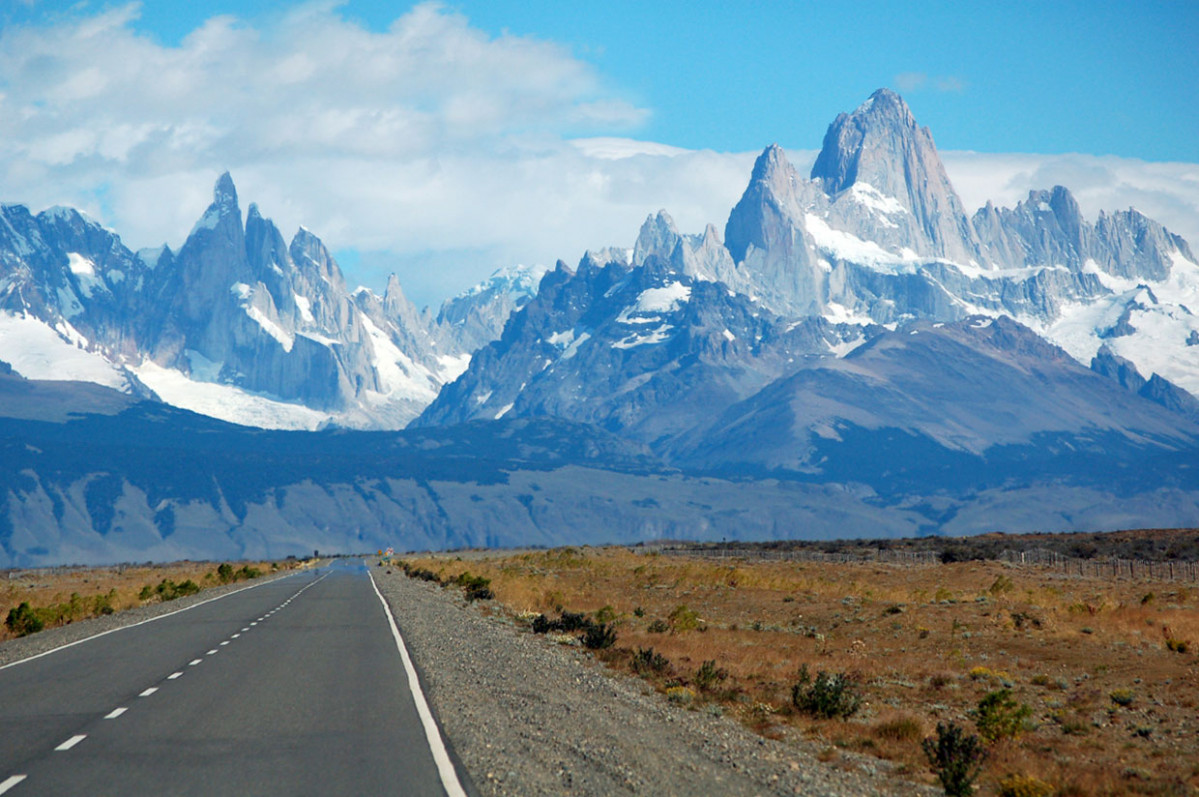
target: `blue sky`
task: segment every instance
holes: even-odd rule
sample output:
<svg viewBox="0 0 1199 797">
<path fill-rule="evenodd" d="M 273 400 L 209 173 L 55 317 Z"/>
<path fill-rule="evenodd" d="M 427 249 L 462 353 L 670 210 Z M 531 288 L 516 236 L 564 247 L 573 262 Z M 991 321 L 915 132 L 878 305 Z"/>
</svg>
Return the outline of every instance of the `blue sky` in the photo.
<svg viewBox="0 0 1199 797">
<path fill-rule="evenodd" d="M 970 206 L 990 197 L 1007 202 L 1051 179 L 1077 189 L 1085 211 L 1134 204 L 1186 234 L 1199 226 L 1199 113 L 1199 5 L 1193 2 L 925 3 L 644 2 L 570 3 L 537 0 L 428 3 L 149 0 L 139 5 L 61 0 L 0 0 L 0 102 L 32 109 L 26 122 L 0 119 L 0 179 L 6 201 L 77 204 L 122 232 L 132 245 L 181 242 L 221 170 L 231 169 L 246 205 L 255 199 L 288 230 L 301 223 L 326 238 L 361 281 L 377 287 L 393 269 L 419 301 L 432 303 L 509 262 L 576 260 L 586 246 L 629 245 L 644 214 L 665 205 L 688 231 L 723 221 L 745 182 L 754 152 L 776 141 L 801 161 L 817 148 L 829 122 L 883 85 L 899 90 L 946 154 L 947 169 Z M 328 46 L 373 53 L 361 62 L 319 54 L 326 32 Z M 990 159 L 951 154 L 967 150 L 996 156 Z"/>
<path fill-rule="evenodd" d="M 636 136 L 683 147 L 733 151 L 755 149 L 776 140 L 788 146 L 811 147 L 835 115 L 884 85 L 901 91 L 923 124 L 932 127 L 940 148 L 1000 152 L 1112 154 L 1161 161 L 1199 161 L 1199 2 L 908 3 L 700 2 L 611 0 L 604 3 L 486 0 L 444 3 L 490 34 L 510 33 L 561 43 L 579 58 L 594 65 L 612 90 L 653 111 Z M 264 24 L 298 3 L 278 0 L 146 0 L 136 27 L 166 44 L 176 44 L 208 18 L 225 13 Z M 338 5 L 342 15 L 382 32 L 411 4 L 353 0 Z M 11 0 L 19 17 L 46 21 L 78 5 L 77 0 Z M 90 2 L 89 9 L 116 4 Z"/>
</svg>

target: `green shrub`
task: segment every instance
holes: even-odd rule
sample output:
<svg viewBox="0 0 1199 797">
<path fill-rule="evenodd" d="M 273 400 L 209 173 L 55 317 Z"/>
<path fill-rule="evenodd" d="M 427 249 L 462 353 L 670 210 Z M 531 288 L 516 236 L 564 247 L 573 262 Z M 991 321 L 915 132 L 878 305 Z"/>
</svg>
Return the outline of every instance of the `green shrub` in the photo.
<svg viewBox="0 0 1199 797">
<path fill-rule="evenodd" d="M 671 629 L 677 633 L 695 630 L 700 627 L 702 622 L 697 613 L 684 605 L 678 605 L 668 616 Z"/>
<path fill-rule="evenodd" d="M 611 624 L 599 623 L 601 624 L 589 624 L 584 631 L 581 641 L 586 648 L 593 650 L 598 650 L 612 647 L 615 643 L 617 636 L 615 629 Z"/>
<path fill-rule="evenodd" d="M 560 625 L 559 621 L 552 620 L 544 614 L 540 614 L 532 620 L 531 629 L 535 634 L 546 634 L 552 631 L 560 630 Z"/>
<path fill-rule="evenodd" d="M 465 571 L 446 584 L 452 583 L 463 588 L 466 599 L 471 602 L 479 600 L 490 600 L 494 598 L 494 593 L 490 588 L 490 579 L 480 576 L 472 576 L 469 572 Z"/>
<path fill-rule="evenodd" d="M 234 580 L 234 570 L 231 564 L 223 563 L 217 568 L 217 579 L 223 584 L 228 584 Z"/>
<path fill-rule="evenodd" d="M 1188 652 L 1189 646 L 1186 641 L 1173 638 L 1168 638 L 1166 641 L 1166 646 L 1168 650 L 1184 654 Z"/>
<path fill-rule="evenodd" d="M 696 686 L 702 691 L 708 691 L 714 688 L 716 684 L 727 679 L 729 673 L 725 670 L 717 667 L 715 660 L 706 660 L 701 665 L 696 672 L 695 679 Z"/>
<path fill-rule="evenodd" d="M 973 793 L 973 783 L 980 772 L 987 753 L 979 737 L 964 734 L 963 729 L 954 723 L 945 724 L 937 723 L 936 736 L 923 740 L 922 747 L 933 771 L 937 776 L 948 797 L 967 797 Z"/>
<path fill-rule="evenodd" d="M 1125 688 L 1121 688 L 1111 692 L 1109 696 L 1112 701 L 1118 705 L 1124 707 L 1130 706 L 1135 701 L 1135 695 L 1132 690 Z"/>
<path fill-rule="evenodd" d="M 856 713 L 860 706 L 862 698 L 855 680 L 843 673 L 828 673 L 824 671 L 818 671 L 816 678 L 812 680 L 806 664 L 801 667 L 799 681 L 792 688 L 792 702 L 795 708 L 821 718 L 849 717 Z"/>
<path fill-rule="evenodd" d="M 980 702 L 977 708 L 971 712 L 975 719 L 980 735 L 990 743 L 1005 738 L 1017 738 L 1023 731 L 1032 712 L 1032 708 L 1025 704 L 1020 704 L 1013 698 L 1009 689 L 1001 689 L 987 694 Z"/>
<path fill-rule="evenodd" d="M 561 613 L 560 626 L 560 630 L 566 633 L 585 630 L 592 624 L 583 612 L 574 612 L 564 611 Z"/>
<path fill-rule="evenodd" d="M 30 606 L 29 602 L 23 602 L 18 606 L 10 610 L 5 621 L 5 625 L 10 631 L 18 636 L 24 636 L 41 631 L 44 627 L 44 622 Z"/>
<path fill-rule="evenodd" d="M 639 647 L 633 656 L 632 667 L 639 674 L 662 674 L 668 670 L 670 663 L 668 659 L 655 651 L 652 647 L 644 648 Z"/>
<path fill-rule="evenodd" d="M 605 623 L 610 623 L 616 620 L 617 615 L 613 607 L 609 605 L 605 605 L 600 609 L 595 612 L 595 618 L 596 622 Z"/>
<path fill-rule="evenodd" d="M 675 685 L 666 689 L 666 696 L 669 701 L 681 705 L 689 705 L 694 701 L 695 695 L 694 691 L 687 687 L 682 685 Z"/>
<path fill-rule="evenodd" d="M 670 624 L 664 620 L 660 619 L 656 619 L 647 626 L 647 633 L 667 633 L 670 629 Z"/>
</svg>

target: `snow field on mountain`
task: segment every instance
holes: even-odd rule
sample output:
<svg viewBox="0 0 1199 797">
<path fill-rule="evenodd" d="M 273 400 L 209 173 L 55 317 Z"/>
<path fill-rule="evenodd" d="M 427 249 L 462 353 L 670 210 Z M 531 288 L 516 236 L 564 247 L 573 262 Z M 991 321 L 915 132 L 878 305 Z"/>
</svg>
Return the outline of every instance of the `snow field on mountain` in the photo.
<svg viewBox="0 0 1199 797">
<path fill-rule="evenodd" d="M 194 381 L 179 371 L 162 367 L 149 360 L 132 369 L 140 380 L 168 404 L 232 423 L 269 429 L 313 431 L 332 419 L 330 415 L 301 405 L 285 402 L 228 385 L 211 382 Z"/>
<path fill-rule="evenodd" d="M 26 378 L 60 381 L 86 381 L 121 390 L 126 388 L 126 379 L 121 370 L 101 356 L 65 339 L 64 335 L 85 346 L 87 341 L 64 321 L 60 323 L 61 333 L 40 320 L 29 316 L 0 312 L 0 359 L 10 363 L 16 371 Z"/>
<path fill-rule="evenodd" d="M 1073 303 L 1064 307 L 1059 317 L 1048 325 L 1029 324 L 1081 362 L 1087 365 L 1104 343 L 1117 355 L 1133 362 L 1146 379 L 1155 373 L 1194 394 L 1199 394 L 1199 346 L 1185 344 L 1193 332 L 1199 335 L 1199 316 L 1194 315 L 1199 308 L 1199 266 L 1175 251 L 1169 278 L 1158 282 L 1125 279 L 1104 273 L 1091 262 L 1086 263 L 1088 271 L 1095 273 L 1112 294 L 1089 303 Z M 1134 330 L 1131 334 L 1102 338 L 1099 334 L 1114 327 L 1130 304 L 1129 323 Z"/>
<path fill-rule="evenodd" d="M 407 399 L 424 404 L 430 403 L 437 395 L 436 381 L 429 371 L 415 363 L 391 341 L 382 330 L 365 315 L 360 319 L 370 338 L 375 356 L 372 364 L 378 373 L 383 396 Z"/>
</svg>

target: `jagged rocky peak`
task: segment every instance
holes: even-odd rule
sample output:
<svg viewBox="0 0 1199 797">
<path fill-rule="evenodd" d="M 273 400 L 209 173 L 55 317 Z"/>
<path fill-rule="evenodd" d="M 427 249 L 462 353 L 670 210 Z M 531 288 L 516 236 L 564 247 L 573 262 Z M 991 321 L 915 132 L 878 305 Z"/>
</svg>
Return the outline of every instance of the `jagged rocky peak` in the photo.
<svg viewBox="0 0 1199 797">
<path fill-rule="evenodd" d="M 241 239 L 243 232 L 241 214 L 239 209 L 237 192 L 230 174 L 228 170 L 220 175 L 214 186 L 213 200 L 203 215 L 193 228 L 189 239 L 199 234 L 203 234 L 207 231 L 216 231 Z"/>
<path fill-rule="evenodd" d="M 979 246 L 972 226 L 939 158 L 929 128 L 918 126 L 910 109 L 899 95 L 887 89 L 879 89 L 851 114 L 839 114 L 826 133 L 821 150 L 812 168 L 811 179 L 819 182 L 830 198 L 849 191 L 859 203 L 885 214 L 906 209 L 916 223 L 906 236 L 917 240 L 897 241 L 921 254 L 966 262 L 978 256 Z M 892 217 L 883 222 L 885 227 L 906 227 L 905 219 Z"/>
<path fill-rule="evenodd" d="M 776 244 L 787 226 L 795 222 L 800 207 L 794 202 L 796 190 L 805 187 L 782 149 L 778 144 L 771 144 L 760 154 L 755 163 L 749 184 L 739 201 L 731 212 L 725 228 L 725 243 L 734 261 L 740 263 L 744 260 L 751 246 L 764 251 Z"/>
<path fill-rule="evenodd" d="M 634 247 L 633 265 L 641 265 L 651 254 L 668 259 L 682 237 L 672 217 L 663 209 L 647 217 L 641 228 Z"/>
<path fill-rule="evenodd" d="M 772 183 L 781 180 L 790 181 L 795 172 L 782 147 L 777 144 L 772 144 L 762 151 L 753 165 L 753 174 L 748 178 L 754 181 Z"/>
<path fill-rule="evenodd" d="M 301 226 L 293 238 L 289 249 L 291 257 L 299 269 L 330 285 L 340 292 L 345 292 L 345 282 L 339 267 L 320 238 L 306 228 Z"/>
<path fill-rule="evenodd" d="M 927 128 L 919 128 L 910 109 L 898 94 L 884 88 L 878 90 L 852 113 L 840 113 L 827 130 L 821 150 L 812 168 L 810 178 L 822 180 L 826 193 L 837 194 L 861 180 L 890 195 L 897 195 L 908 187 L 895 180 L 905 176 L 894 167 L 902 167 L 912 146 L 932 149 L 935 156 L 931 135 Z"/>
</svg>

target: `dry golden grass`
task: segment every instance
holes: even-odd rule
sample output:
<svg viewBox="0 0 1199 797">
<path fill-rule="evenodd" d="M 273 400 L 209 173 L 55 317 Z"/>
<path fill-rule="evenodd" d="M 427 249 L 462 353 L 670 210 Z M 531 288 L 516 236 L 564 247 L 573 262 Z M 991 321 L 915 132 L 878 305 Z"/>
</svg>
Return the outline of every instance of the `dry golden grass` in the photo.
<svg viewBox="0 0 1199 797">
<path fill-rule="evenodd" d="M 919 741 L 941 722 L 954 721 L 974 732 L 970 712 L 988 692 L 1005 687 L 1033 710 L 1031 731 L 993 745 L 981 780 L 982 794 L 998 794 L 1000 779 L 1013 775 L 1040 778 L 1064 795 L 1194 794 L 1199 783 L 1199 585 L 1085 579 L 986 561 L 915 567 L 736 560 L 728 562 L 633 552 L 619 548 L 582 548 L 503 556 L 439 557 L 410 562 L 451 577 L 465 570 L 490 578 L 498 601 L 510 612 L 609 611 L 618 619 L 617 649 L 602 656 L 612 666 L 632 670 L 636 651 L 649 647 L 670 661 L 665 671 L 640 673 L 660 689 L 687 684 L 698 693 L 692 709 L 715 705 L 769 736 L 795 731 L 826 743 L 825 757 L 836 761 L 838 748 L 895 760 L 906 777 L 933 784 Z M 791 708 L 791 689 L 803 664 L 813 671 L 846 672 L 859 680 L 867 703 L 849 720 L 816 720 Z M 697 671 L 708 660 L 728 675 L 707 690 L 697 688 Z M 689 611 L 699 617 L 696 630 L 678 630 Z M 1112 699 L 1122 689 L 1131 693 L 1128 706 Z"/>
<path fill-rule="evenodd" d="M 139 599 L 139 594 L 146 585 L 152 589 L 165 579 L 179 583 L 190 579 L 203 589 L 220 584 L 216 576 L 217 563 L 185 562 L 160 565 L 129 565 L 88 568 L 64 568 L 0 571 L 0 620 L 8 616 L 9 611 L 26 601 L 34 608 L 68 603 L 74 593 L 89 605 L 97 596 L 109 596 L 108 603 L 115 612 L 156 601 L 157 597 L 146 600 Z M 238 568 L 244 565 L 258 568 L 263 574 L 298 565 L 293 559 L 286 562 L 257 562 L 237 563 Z M 0 622 L 0 640 L 8 639 L 14 635 Z M 91 613 L 84 612 L 73 619 L 83 619 Z"/>
</svg>

